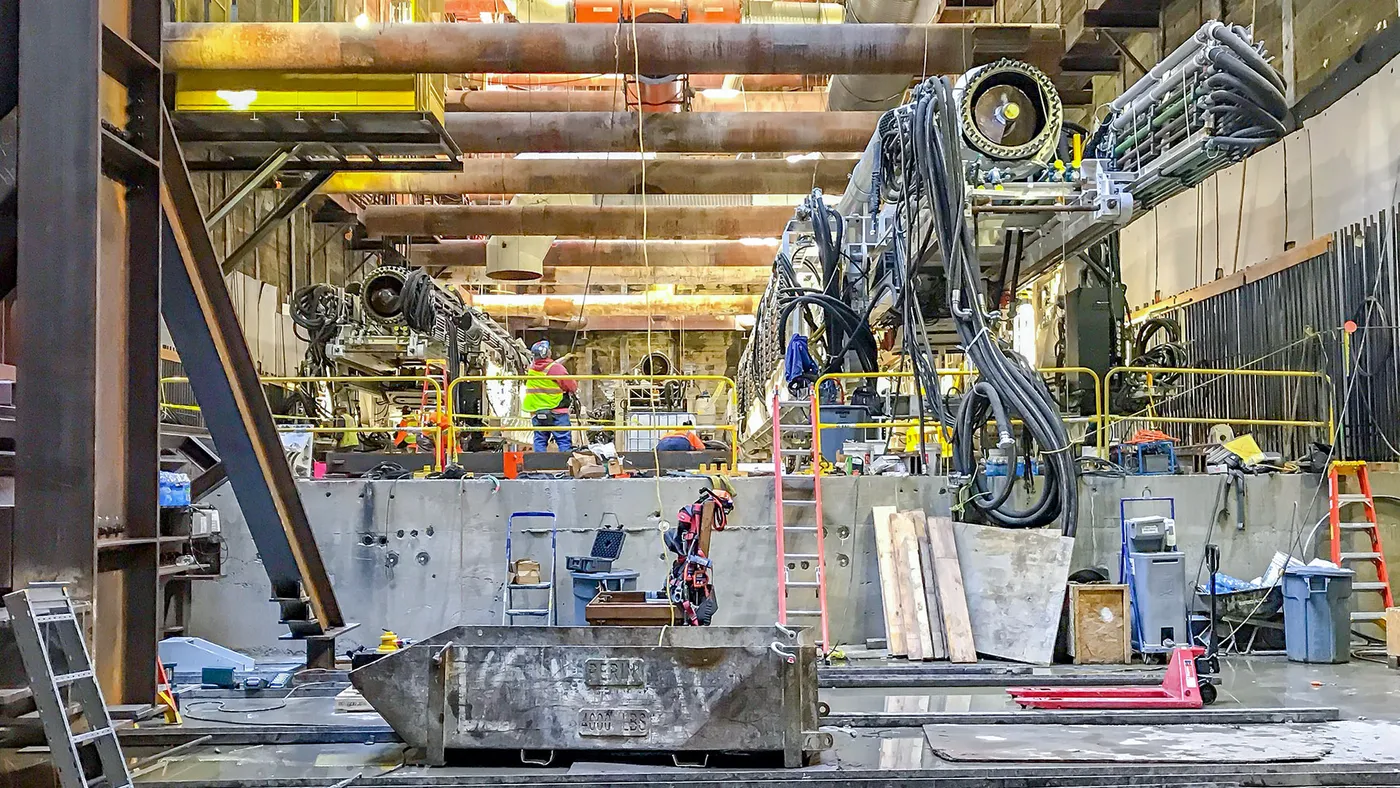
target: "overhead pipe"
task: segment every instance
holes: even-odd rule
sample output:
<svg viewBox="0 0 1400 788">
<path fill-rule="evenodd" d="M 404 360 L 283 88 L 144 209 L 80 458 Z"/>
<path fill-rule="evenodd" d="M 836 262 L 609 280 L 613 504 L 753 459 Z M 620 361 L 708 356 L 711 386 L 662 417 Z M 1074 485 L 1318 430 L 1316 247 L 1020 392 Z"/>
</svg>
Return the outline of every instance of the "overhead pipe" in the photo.
<svg viewBox="0 0 1400 788">
<path fill-rule="evenodd" d="M 841 111 L 883 111 L 900 105 L 911 81 L 919 74 L 953 73 L 936 69 L 916 68 L 905 72 L 880 75 L 849 71 L 833 72 L 828 94 L 828 109 Z M 851 25 L 884 23 L 903 24 L 933 24 L 945 4 L 944 0 L 847 0 L 844 10 L 845 21 Z"/>
<path fill-rule="evenodd" d="M 622 92 L 590 89 L 577 90 L 561 89 L 502 89 L 498 90 L 447 90 L 445 109 L 449 112 L 620 112 L 626 109 Z M 700 90 L 690 98 L 690 112 L 819 112 L 826 108 L 825 91 L 759 92 L 738 91 L 733 94 L 716 95 L 720 91 Z"/>
<path fill-rule="evenodd" d="M 777 239 L 743 242 L 734 240 L 690 241 L 663 240 L 659 241 L 562 239 L 554 241 L 544 259 L 544 269 L 577 268 L 698 268 L 707 269 L 758 268 L 769 270 L 779 247 Z M 414 262 L 429 266 L 477 268 L 486 266 L 486 240 L 450 240 L 432 244 L 413 245 L 410 256 Z"/>
<path fill-rule="evenodd" d="M 879 113 L 770 113 L 756 112 L 651 114 L 642 119 L 635 112 L 615 113 L 568 112 L 548 113 L 452 113 L 446 116 L 443 126 L 463 153 L 584 152 L 637 152 L 640 146 L 650 153 L 731 153 L 852 152 L 863 150 L 879 119 Z"/>
<path fill-rule="evenodd" d="M 591 317 L 696 315 L 700 316 L 752 314 L 757 306 L 759 297 L 755 295 L 649 295 L 645 294 L 511 295 L 467 295 L 468 301 L 497 319 L 525 315 L 560 320 L 572 320 Z"/>
<path fill-rule="evenodd" d="M 669 285 L 697 286 L 761 287 L 767 284 L 771 276 L 771 267 L 736 267 L 716 269 L 705 266 L 671 267 L 661 271 L 653 266 L 599 267 L 546 267 L 542 278 L 521 284 L 578 286 L 589 285 L 636 285 L 662 283 Z M 486 267 L 456 267 L 436 278 L 439 282 L 451 284 L 471 284 L 499 286 L 502 282 L 489 276 Z"/>
<path fill-rule="evenodd" d="M 623 63 L 644 74 L 784 74 L 803 73 L 878 74 L 955 73 L 1000 56 L 1025 59 L 1052 68 L 1062 51 L 1062 33 L 1058 25 L 964 24 L 909 25 L 679 24 L 594 25 L 554 24 L 388 24 L 365 27 L 335 23 L 254 23 L 208 24 L 181 23 L 165 25 L 164 64 L 171 71 L 194 70 L 390 74 L 425 73 L 615 73 Z"/>
<path fill-rule="evenodd" d="M 463 75 L 461 83 L 465 89 L 519 88 L 532 89 L 581 89 L 585 88 L 618 91 L 625 86 L 626 76 L 616 73 L 603 73 L 584 76 L 554 73 L 505 74 L 472 73 Z M 824 76 L 812 74 L 751 74 L 738 76 L 738 84 L 731 86 L 748 91 L 793 91 L 824 90 L 826 80 Z M 731 75 L 721 74 L 691 74 L 688 80 L 693 91 L 730 87 Z M 450 104 L 452 90 L 447 92 Z"/>
<path fill-rule="evenodd" d="M 610 239 L 735 239 L 770 236 L 792 216 L 792 206 L 670 207 L 570 205 L 516 205 L 466 206 L 371 206 L 364 209 L 360 218 L 370 236 L 399 236 L 465 238 L 480 236 L 547 236 Z"/>
<path fill-rule="evenodd" d="M 614 195 L 641 194 L 644 164 L 638 159 L 604 160 L 499 158 L 466 158 L 460 172 L 339 172 L 320 189 L 322 194 L 414 194 L 433 195 L 596 194 Z M 804 194 L 817 187 L 832 194 L 845 188 L 855 160 L 825 158 L 788 161 L 782 158 L 762 159 L 678 158 L 645 161 L 646 192 L 652 194 Z"/>
<path fill-rule="evenodd" d="M 510 89 L 494 90 L 446 90 L 445 108 L 447 112 L 612 112 L 625 110 L 622 92 L 605 90 L 549 89 L 528 90 Z"/>
</svg>

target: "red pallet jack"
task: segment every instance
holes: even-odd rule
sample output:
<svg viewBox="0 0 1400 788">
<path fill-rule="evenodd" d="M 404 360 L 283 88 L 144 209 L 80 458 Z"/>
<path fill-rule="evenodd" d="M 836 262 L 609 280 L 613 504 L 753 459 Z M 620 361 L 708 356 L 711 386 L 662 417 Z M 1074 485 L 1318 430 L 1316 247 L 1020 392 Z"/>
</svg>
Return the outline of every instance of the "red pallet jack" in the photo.
<svg viewBox="0 0 1400 788">
<path fill-rule="evenodd" d="M 1200 709 L 1207 702 L 1213 702 L 1216 694 L 1215 686 L 1198 674 L 1196 660 L 1204 656 L 1207 650 L 1198 646 L 1185 646 L 1174 648 L 1162 685 L 1154 687 L 1132 686 L 1112 687 L 1036 687 L 1007 689 L 1014 701 L 1024 708 L 1052 709 Z"/>
</svg>

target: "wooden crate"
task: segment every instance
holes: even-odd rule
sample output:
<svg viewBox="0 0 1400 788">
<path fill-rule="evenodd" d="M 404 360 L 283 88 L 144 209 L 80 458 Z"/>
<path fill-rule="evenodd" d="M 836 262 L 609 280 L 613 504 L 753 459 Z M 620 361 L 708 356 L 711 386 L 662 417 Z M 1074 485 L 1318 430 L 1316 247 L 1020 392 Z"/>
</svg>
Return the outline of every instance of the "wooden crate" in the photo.
<svg viewBox="0 0 1400 788">
<path fill-rule="evenodd" d="M 1393 668 L 1400 667 L 1400 607 L 1387 608 L 1385 622 L 1387 662 Z"/>
<path fill-rule="evenodd" d="M 1128 587 L 1124 585 L 1094 584 L 1073 584 L 1069 585 L 1070 597 L 1070 627 L 1069 648 L 1075 664 L 1126 664 L 1131 660 L 1131 641 Z"/>
</svg>

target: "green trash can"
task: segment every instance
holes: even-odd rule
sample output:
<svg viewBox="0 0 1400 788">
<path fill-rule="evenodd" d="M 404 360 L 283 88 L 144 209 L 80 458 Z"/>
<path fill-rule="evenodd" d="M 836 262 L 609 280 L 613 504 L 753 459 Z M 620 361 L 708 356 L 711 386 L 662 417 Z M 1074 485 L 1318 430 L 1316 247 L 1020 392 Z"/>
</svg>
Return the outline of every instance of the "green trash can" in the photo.
<svg viewBox="0 0 1400 788">
<path fill-rule="evenodd" d="M 1350 600 L 1354 573 L 1350 570 L 1321 566 L 1300 566 L 1289 568 L 1283 577 L 1284 619 L 1287 658 L 1291 661 L 1309 663 L 1344 663 L 1350 661 Z"/>
</svg>

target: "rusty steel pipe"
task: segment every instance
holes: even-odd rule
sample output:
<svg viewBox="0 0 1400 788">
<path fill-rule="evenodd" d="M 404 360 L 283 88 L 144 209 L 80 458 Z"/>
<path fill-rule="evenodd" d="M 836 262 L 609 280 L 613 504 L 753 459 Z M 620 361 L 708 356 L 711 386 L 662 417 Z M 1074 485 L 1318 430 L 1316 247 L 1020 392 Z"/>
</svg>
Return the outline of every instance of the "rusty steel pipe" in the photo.
<svg viewBox="0 0 1400 788">
<path fill-rule="evenodd" d="M 453 89 L 446 92 L 446 112 L 622 112 L 628 109 L 621 91 L 582 89 L 547 89 L 469 90 Z M 822 91 L 769 91 L 747 90 L 735 96 L 714 97 L 701 89 L 690 100 L 690 112 L 816 112 L 826 109 L 826 93 Z"/>
<path fill-rule="evenodd" d="M 171 70 L 257 71 L 388 74 L 415 73 L 615 73 L 621 63 L 646 75 L 685 74 L 877 74 L 954 73 L 1001 56 L 1024 58 L 1038 66 L 1054 68 L 1063 52 L 1061 29 L 1056 25 L 958 24 L 907 25 L 735 24 L 638 24 L 629 26 L 544 23 L 528 24 L 466 24 L 446 23 L 357 25 L 333 23 L 260 23 L 204 24 L 183 23 L 165 26 L 164 65 Z"/>
<path fill-rule="evenodd" d="M 557 89 L 527 90 L 514 89 L 502 90 L 454 90 L 446 91 L 445 109 L 449 112 L 607 112 L 624 111 L 626 107 L 622 91 Z"/>
<path fill-rule="evenodd" d="M 860 152 L 867 146 L 881 113 L 775 112 L 647 113 L 639 117 L 637 113 L 573 112 L 530 113 L 526 112 L 475 112 L 447 114 L 444 126 L 463 153 L 586 152 L 637 152 L 640 146 L 650 153 L 713 153 Z"/>
<path fill-rule="evenodd" d="M 326 194 L 419 194 L 442 195 L 485 194 L 505 195 L 522 194 L 641 194 L 643 166 L 639 160 L 590 160 L 484 158 L 464 160 L 462 172 L 439 173 L 387 172 L 345 172 L 334 175 L 320 190 Z M 836 194 L 845 188 L 856 159 L 818 159 L 789 162 L 784 159 L 656 159 L 645 162 L 646 193 L 670 194 L 805 194 L 815 187 Z"/>
<path fill-rule="evenodd" d="M 584 205 L 396 206 L 367 206 L 360 219 L 371 236 L 434 236 L 456 238 L 479 236 L 549 236 L 610 239 L 734 239 L 776 236 L 795 212 L 791 206 L 685 207 L 600 206 Z"/>
<path fill-rule="evenodd" d="M 569 89 L 600 88 L 621 91 L 627 82 L 625 75 L 610 73 L 583 76 L 553 73 L 505 74 L 474 73 L 464 75 L 462 81 L 463 88 L 481 89 L 490 84 L 518 88 L 564 88 Z M 740 75 L 740 87 L 747 91 L 807 91 L 823 89 L 827 79 L 820 75 L 771 74 L 767 75 Z M 725 87 L 727 74 L 691 74 L 689 78 L 690 87 L 695 91 Z"/>
<path fill-rule="evenodd" d="M 731 240 L 699 242 L 671 241 L 649 241 L 644 244 L 637 240 L 596 240 L 570 239 L 554 241 L 544 260 L 544 268 L 618 268 L 629 269 L 652 268 L 771 268 L 779 247 L 777 242 L 747 243 Z M 482 240 L 460 240 L 413 246 L 411 257 L 416 262 L 429 266 L 477 268 L 486 266 L 486 242 Z M 776 233 L 780 226 L 769 230 Z"/>
</svg>

